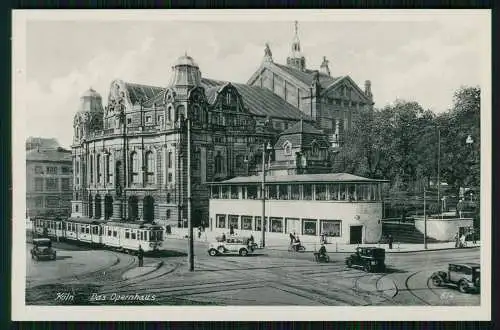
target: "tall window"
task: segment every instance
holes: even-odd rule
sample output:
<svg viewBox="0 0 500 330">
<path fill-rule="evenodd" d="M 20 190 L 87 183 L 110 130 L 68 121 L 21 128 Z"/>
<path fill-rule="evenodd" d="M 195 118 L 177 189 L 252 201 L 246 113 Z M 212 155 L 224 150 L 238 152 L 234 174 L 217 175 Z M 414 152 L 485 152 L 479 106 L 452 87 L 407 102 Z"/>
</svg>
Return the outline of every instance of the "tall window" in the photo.
<svg viewBox="0 0 500 330">
<path fill-rule="evenodd" d="M 70 182 L 69 178 L 62 178 L 61 181 L 61 189 L 64 191 L 69 191 L 70 189 Z"/>
<path fill-rule="evenodd" d="M 102 182 L 102 172 L 101 167 L 102 163 L 101 160 L 101 156 L 99 153 L 96 158 L 97 177 L 97 182 L 100 183 Z"/>
<path fill-rule="evenodd" d="M 130 165 L 131 171 L 131 182 L 134 183 L 138 183 L 139 181 L 139 163 L 138 154 L 135 152 L 133 152 L 130 157 L 130 161 L 131 167 Z"/>
<path fill-rule="evenodd" d="M 52 167 L 47 167 L 47 173 L 50 174 L 57 174 L 57 167 L 54 167 L 50 166 Z"/>
<path fill-rule="evenodd" d="M 44 190 L 43 187 L 43 178 L 35 178 L 35 191 L 36 191 L 40 192 Z"/>
<path fill-rule="evenodd" d="M 46 189 L 50 191 L 54 191 L 58 190 L 57 187 L 57 179 L 53 178 L 47 178 L 46 181 Z"/>
<path fill-rule="evenodd" d="M 112 168 L 112 162 L 111 155 L 107 155 L 106 162 L 106 167 L 105 172 L 106 170 L 106 181 L 107 183 L 111 183 L 112 181 L 112 175 L 113 177 Z"/>
<path fill-rule="evenodd" d="M 215 157 L 215 173 L 218 174 L 222 173 L 223 169 L 223 158 L 220 154 Z"/>
<path fill-rule="evenodd" d="M 43 174 L 43 168 L 40 166 L 35 166 L 35 174 Z"/>
<path fill-rule="evenodd" d="M 149 151 L 146 154 L 146 171 L 147 169 L 146 176 L 146 182 L 150 184 L 153 183 L 154 183 L 154 173 L 155 175 L 154 166 L 155 168 L 154 156 L 153 152 Z"/>
<path fill-rule="evenodd" d="M 168 168 L 172 168 L 173 164 L 173 156 L 171 151 L 169 151 L 168 154 Z"/>
<path fill-rule="evenodd" d="M 90 155 L 90 180 L 91 184 L 93 182 L 94 174 L 94 168 L 93 155 Z"/>
</svg>

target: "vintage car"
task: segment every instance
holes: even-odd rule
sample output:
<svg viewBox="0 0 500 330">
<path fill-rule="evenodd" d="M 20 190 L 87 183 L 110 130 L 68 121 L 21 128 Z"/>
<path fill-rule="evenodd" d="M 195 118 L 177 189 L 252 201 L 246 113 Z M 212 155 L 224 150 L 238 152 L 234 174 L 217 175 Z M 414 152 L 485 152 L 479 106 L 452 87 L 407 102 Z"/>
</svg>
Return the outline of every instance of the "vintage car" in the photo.
<svg viewBox="0 0 500 330">
<path fill-rule="evenodd" d="M 40 238 L 36 239 L 33 239 L 33 247 L 31 250 L 31 255 L 32 259 L 37 259 L 35 260 L 43 259 L 47 258 L 51 260 L 55 260 L 56 258 L 56 252 L 52 247 L 52 243 L 50 239 L 46 238 Z"/>
<path fill-rule="evenodd" d="M 448 271 L 440 271 L 434 272 L 431 276 L 432 283 L 436 286 L 441 286 L 449 284 L 452 284 L 457 286 L 460 292 L 464 293 L 475 290 L 480 291 L 480 265 L 476 263 L 450 263 L 448 266 Z"/>
<path fill-rule="evenodd" d="M 357 247 L 355 253 L 346 258 L 345 262 L 348 268 L 355 266 L 362 267 L 364 271 L 369 272 L 377 271 L 384 272 L 386 268 L 385 263 L 385 249 L 381 248 L 371 247 Z"/>
<path fill-rule="evenodd" d="M 208 255 L 213 256 L 228 254 L 238 254 L 241 256 L 245 256 L 249 254 L 249 253 L 253 253 L 257 246 L 249 237 L 231 236 L 224 241 L 219 239 L 215 242 L 209 244 Z"/>
</svg>

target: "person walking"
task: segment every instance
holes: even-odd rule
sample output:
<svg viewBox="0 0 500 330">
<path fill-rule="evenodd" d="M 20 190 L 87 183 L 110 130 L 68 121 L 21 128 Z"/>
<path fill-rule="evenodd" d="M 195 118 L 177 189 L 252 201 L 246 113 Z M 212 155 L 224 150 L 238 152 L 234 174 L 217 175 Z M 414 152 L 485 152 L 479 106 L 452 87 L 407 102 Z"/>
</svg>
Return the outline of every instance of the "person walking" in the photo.
<svg viewBox="0 0 500 330">
<path fill-rule="evenodd" d="M 389 249 L 392 249 L 393 245 L 393 238 L 391 234 L 389 234 L 388 239 L 388 243 Z"/>
<path fill-rule="evenodd" d="M 198 239 L 200 240 L 201 239 L 202 229 L 201 231 L 201 227 L 202 226 L 198 227 Z"/>
<path fill-rule="evenodd" d="M 455 242 L 455 248 L 458 248 L 459 246 L 459 233 L 457 232 L 454 238 Z"/>
<path fill-rule="evenodd" d="M 138 254 L 139 267 L 143 267 L 143 263 L 144 251 L 141 246 L 140 244 L 137 256 Z"/>
<path fill-rule="evenodd" d="M 466 238 L 465 234 L 462 234 L 461 238 L 460 236 L 460 247 L 466 247 Z"/>
<path fill-rule="evenodd" d="M 290 239 L 290 245 L 292 245 L 295 239 L 295 238 L 294 234 L 290 233 L 289 235 Z"/>
<path fill-rule="evenodd" d="M 230 235 L 234 235 L 234 229 L 233 225 L 230 225 Z"/>
</svg>

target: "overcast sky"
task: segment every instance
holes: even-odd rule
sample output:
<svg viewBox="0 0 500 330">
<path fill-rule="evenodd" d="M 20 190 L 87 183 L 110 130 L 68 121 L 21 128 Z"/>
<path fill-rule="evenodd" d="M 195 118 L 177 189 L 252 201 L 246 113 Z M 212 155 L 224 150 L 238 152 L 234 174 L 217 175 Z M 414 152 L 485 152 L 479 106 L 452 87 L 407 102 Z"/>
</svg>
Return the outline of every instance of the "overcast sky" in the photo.
<svg viewBox="0 0 500 330">
<path fill-rule="evenodd" d="M 456 12 L 451 15 L 428 16 L 424 19 L 408 19 L 400 15 L 398 20 L 381 21 L 379 17 L 344 21 L 340 19 L 311 20 L 302 14 L 254 21 L 233 16 L 231 21 L 217 21 L 203 17 L 172 21 L 165 17 L 148 21 L 148 16 L 135 16 L 134 21 L 117 19 L 112 15 L 100 20 L 29 20 L 26 26 L 26 67 L 27 89 L 26 130 L 27 136 L 55 137 L 65 147 L 71 145 L 73 130 L 72 125 L 73 117 L 78 107 L 79 97 L 89 86 L 98 91 L 106 104 L 110 82 L 117 78 L 133 82 L 162 86 L 168 83 L 173 62 L 186 51 L 199 64 L 203 77 L 245 83 L 261 63 L 265 43 L 269 42 L 275 63 L 285 63 L 293 36 L 293 19 L 299 19 L 299 36 L 307 68 L 318 69 L 323 56 L 329 58 L 332 76 L 348 75 L 362 87 L 366 79 L 371 80 L 376 107 L 381 107 L 397 99 L 416 100 L 423 106 L 439 113 L 451 107 L 453 92 L 462 85 L 480 85 L 483 78 L 481 71 L 484 55 L 484 17 Z"/>
</svg>

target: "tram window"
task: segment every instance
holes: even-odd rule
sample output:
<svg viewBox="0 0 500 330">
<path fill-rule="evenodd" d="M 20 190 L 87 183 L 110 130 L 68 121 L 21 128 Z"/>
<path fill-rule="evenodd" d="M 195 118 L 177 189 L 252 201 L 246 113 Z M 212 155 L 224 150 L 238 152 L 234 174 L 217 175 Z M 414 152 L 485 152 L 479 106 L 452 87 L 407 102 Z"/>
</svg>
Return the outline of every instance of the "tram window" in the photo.
<svg viewBox="0 0 500 330">
<path fill-rule="evenodd" d="M 111 230 L 108 229 L 108 236 L 111 236 L 112 234 Z"/>
<path fill-rule="evenodd" d="M 98 233 L 99 227 L 97 226 L 93 226 L 92 229 L 92 233 L 95 235 L 99 234 Z"/>
<path fill-rule="evenodd" d="M 133 232 L 131 234 L 131 239 L 135 239 L 134 240 L 136 239 L 136 234 L 137 233 Z"/>
<path fill-rule="evenodd" d="M 89 234 L 90 233 L 90 229 L 89 226 L 86 226 L 86 233 Z"/>
<path fill-rule="evenodd" d="M 163 241 L 163 231 L 157 231 L 157 240 L 159 241 Z"/>
<path fill-rule="evenodd" d="M 62 229 L 62 225 L 59 221 L 58 225 L 58 229 L 61 230 Z"/>
<path fill-rule="evenodd" d="M 113 237 L 117 237 L 117 231 L 114 230 L 113 233 Z"/>
<path fill-rule="evenodd" d="M 80 225 L 81 233 L 85 233 L 85 228 L 84 227 Z"/>
<path fill-rule="evenodd" d="M 127 231 L 125 233 L 125 238 L 128 239 L 130 238 L 130 233 L 131 232 Z"/>
</svg>

